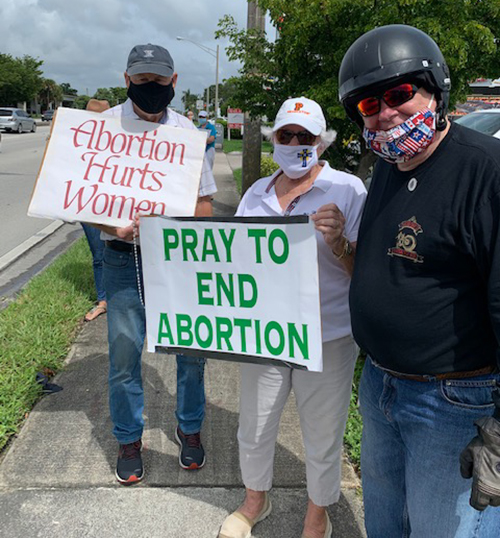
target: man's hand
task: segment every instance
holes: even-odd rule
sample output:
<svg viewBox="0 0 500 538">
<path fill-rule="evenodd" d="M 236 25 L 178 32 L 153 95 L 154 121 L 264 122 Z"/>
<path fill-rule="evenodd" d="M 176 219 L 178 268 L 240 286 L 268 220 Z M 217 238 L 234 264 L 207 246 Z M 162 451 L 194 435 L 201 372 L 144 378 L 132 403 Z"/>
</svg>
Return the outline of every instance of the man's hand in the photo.
<svg viewBox="0 0 500 538">
<path fill-rule="evenodd" d="M 133 241 L 134 235 L 134 229 L 132 225 L 128 225 L 130 226 L 116 228 L 115 230 L 117 238 L 124 241 Z"/>
<path fill-rule="evenodd" d="M 87 104 L 86 106 L 86 110 L 88 111 L 101 113 L 109 109 L 110 107 L 108 100 L 104 100 L 90 99 Z"/>
<path fill-rule="evenodd" d="M 198 198 L 194 216 L 197 217 L 212 217 L 212 196 L 203 196 Z"/>
<path fill-rule="evenodd" d="M 482 511 L 489 505 L 494 506 L 500 506 L 500 422 L 493 417 L 483 417 L 475 422 L 478 430 L 478 435 L 472 439 L 460 456 L 460 471 L 463 478 L 473 478 L 470 503 L 473 508 Z"/>
<path fill-rule="evenodd" d="M 139 237 L 139 231 L 140 217 L 137 213 L 134 219 L 134 223 L 124 227 L 112 227 L 104 225 L 98 224 L 93 225 L 106 233 L 111 235 L 115 235 L 118 239 L 129 242 L 133 241 L 134 237 Z"/>
<path fill-rule="evenodd" d="M 312 220 L 314 221 L 316 229 L 322 233 L 325 241 L 336 256 L 340 256 L 343 250 L 345 241 L 344 235 L 345 227 L 345 219 L 342 213 L 336 204 L 332 203 L 320 207 L 316 213 L 312 215 Z"/>
</svg>

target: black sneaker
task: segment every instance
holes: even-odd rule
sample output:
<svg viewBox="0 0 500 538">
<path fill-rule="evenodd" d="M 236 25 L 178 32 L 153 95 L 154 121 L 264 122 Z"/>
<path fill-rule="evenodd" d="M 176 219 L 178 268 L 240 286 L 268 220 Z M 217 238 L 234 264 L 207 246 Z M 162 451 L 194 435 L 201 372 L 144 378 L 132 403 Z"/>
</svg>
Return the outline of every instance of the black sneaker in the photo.
<svg viewBox="0 0 500 538">
<path fill-rule="evenodd" d="M 144 477 L 144 471 L 141 454 L 142 446 L 142 441 L 140 440 L 129 444 L 120 444 L 116 470 L 116 478 L 121 484 L 128 485 L 139 482 Z"/>
<path fill-rule="evenodd" d="M 205 454 L 203 446 L 202 446 L 199 432 L 194 434 L 184 434 L 177 426 L 175 433 L 175 438 L 180 446 L 179 457 L 179 463 L 182 468 L 186 470 L 193 470 L 202 468 L 205 463 Z"/>
</svg>

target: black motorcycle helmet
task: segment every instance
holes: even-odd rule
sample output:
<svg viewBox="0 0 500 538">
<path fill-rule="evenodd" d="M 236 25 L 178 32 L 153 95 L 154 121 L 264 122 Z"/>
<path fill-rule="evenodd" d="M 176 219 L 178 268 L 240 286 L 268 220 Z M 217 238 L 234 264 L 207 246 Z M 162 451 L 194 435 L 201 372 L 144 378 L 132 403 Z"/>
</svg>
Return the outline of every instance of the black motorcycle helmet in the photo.
<svg viewBox="0 0 500 538">
<path fill-rule="evenodd" d="M 436 128 L 443 131 L 446 125 L 445 117 L 448 110 L 450 86 L 449 69 L 439 48 L 432 38 L 422 31 L 410 26 L 397 24 L 378 27 L 364 34 L 353 43 L 344 56 L 339 73 L 339 98 L 351 120 L 363 127 L 363 120 L 356 107 L 357 103 L 374 92 L 382 91 L 403 81 L 411 81 L 424 88 L 435 96 L 437 104 L 436 113 Z"/>
</svg>

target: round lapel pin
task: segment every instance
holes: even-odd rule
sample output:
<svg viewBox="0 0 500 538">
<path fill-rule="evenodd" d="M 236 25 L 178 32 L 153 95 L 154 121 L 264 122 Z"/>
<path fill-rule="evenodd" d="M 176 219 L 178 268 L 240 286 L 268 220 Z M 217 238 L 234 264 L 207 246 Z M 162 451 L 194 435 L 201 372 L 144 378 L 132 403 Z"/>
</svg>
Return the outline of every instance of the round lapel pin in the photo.
<svg viewBox="0 0 500 538">
<path fill-rule="evenodd" d="M 416 178 L 411 178 L 408 183 L 407 187 L 410 192 L 413 192 L 416 188 L 418 183 Z"/>
</svg>

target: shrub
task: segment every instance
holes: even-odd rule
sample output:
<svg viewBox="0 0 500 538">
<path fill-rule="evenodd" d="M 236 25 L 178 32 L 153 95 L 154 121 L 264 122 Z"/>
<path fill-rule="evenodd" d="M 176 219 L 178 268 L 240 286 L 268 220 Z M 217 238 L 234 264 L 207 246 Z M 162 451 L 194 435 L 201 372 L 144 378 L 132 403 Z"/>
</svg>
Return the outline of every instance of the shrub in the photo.
<svg viewBox="0 0 500 538">
<path fill-rule="evenodd" d="M 266 177 L 272 175 L 279 167 L 272 158 L 273 157 L 263 155 L 261 158 L 261 166 L 260 173 L 261 177 Z"/>
</svg>

